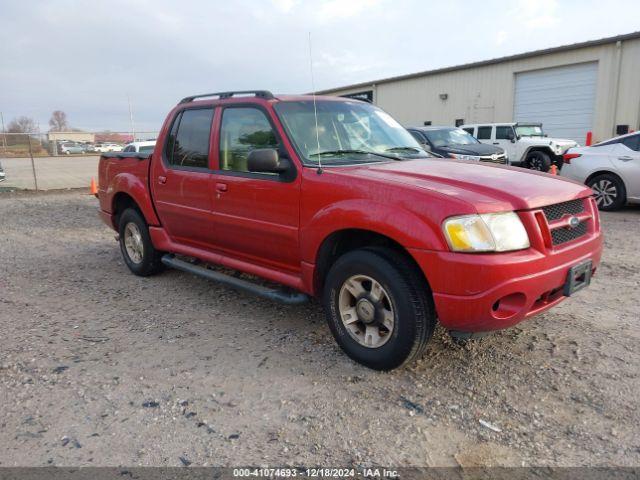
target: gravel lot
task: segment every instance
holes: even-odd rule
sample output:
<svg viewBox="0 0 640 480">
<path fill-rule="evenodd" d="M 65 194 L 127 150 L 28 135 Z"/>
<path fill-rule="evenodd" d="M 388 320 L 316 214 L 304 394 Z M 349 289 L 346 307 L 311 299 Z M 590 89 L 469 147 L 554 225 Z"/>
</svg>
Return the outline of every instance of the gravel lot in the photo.
<svg viewBox="0 0 640 480">
<path fill-rule="evenodd" d="M 296 307 L 281 306 L 173 270 L 145 280 L 131 275 L 122 261 L 113 233 L 97 220 L 95 198 L 75 192 L 40 194 L 15 193 L 0 195 L 0 413 L 0 466 L 53 465 L 276 465 L 341 466 L 356 464 L 400 466 L 549 465 L 640 465 L 640 354 L 637 345 L 640 335 L 640 208 L 602 215 L 607 240 L 604 261 L 590 288 L 551 311 L 510 330 L 462 346 L 453 343 L 442 329 L 438 329 L 423 360 L 409 368 L 388 373 L 371 372 L 347 359 L 334 344 L 318 304 Z M 487 421 L 499 432 L 480 424 Z"/>
</svg>

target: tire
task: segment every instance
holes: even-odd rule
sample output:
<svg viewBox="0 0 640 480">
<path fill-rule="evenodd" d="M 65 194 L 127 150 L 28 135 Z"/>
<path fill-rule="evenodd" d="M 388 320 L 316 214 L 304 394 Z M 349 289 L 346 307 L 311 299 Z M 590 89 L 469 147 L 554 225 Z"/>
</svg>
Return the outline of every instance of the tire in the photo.
<svg viewBox="0 0 640 480">
<path fill-rule="evenodd" d="M 124 260 L 131 272 L 139 276 L 149 276 L 157 273 L 163 270 L 163 265 L 161 262 L 162 253 L 157 251 L 152 244 L 147 224 L 145 220 L 137 209 L 128 208 L 121 215 L 119 221 L 119 240 L 121 252 Z"/>
<path fill-rule="evenodd" d="M 550 157 L 547 153 L 540 151 L 533 151 L 528 154 L 526 160 L 526 167 L 530 169 L 544 172 L 548 172 L 551 165 L 551 161 Z"/>
<path fill-rule="evenodd" d="M 430 289 L 415 266 L 404 256 L 392 250 L 384 248 L 372 248 L 352 251 L 340 257 L 330 269 L 326 278 L 323 296 L 323 304 L 329 328 L 340 347 L 352 359 L 374 370 L 390 370 L 401 366 L 421 357 L 434 330 L 436 322 L 436 314 Z M 374 281 L 380 288 L 374 287 Z M 387 319 L 393 319 L 391 325 Z"/>
<path fill-rule="evenodd" d="M 594 190 L 595 198 L 599 209 L 605 211 L 613 211 L 622 208 L 626 203 L 626 189 L 624 183 L 621 178 L 614 174 L 608 173 L 595 176 L 587 182 L 587 185 Z"/>
</svg>

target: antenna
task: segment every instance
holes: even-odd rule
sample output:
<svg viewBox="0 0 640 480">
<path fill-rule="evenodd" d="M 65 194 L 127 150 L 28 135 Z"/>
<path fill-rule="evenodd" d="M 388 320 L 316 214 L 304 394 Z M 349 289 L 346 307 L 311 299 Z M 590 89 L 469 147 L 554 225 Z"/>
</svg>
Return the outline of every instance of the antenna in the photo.
<svg viewBox="0 0 640 480">
<path fill-rule="evenodd" d="M 134 125 L 132 109 L 131 104 L 130 97 L 128 94 L 127 96 L 129 111 L 130 122 L 132 135 L 132 141 L 134 142 L 136 141 L 135 134 L 135 129 Z"/>
<path fill-rule="evenodd" d="M 318 121 L 315 88 L 313 70 L 312 50 L 311 41 L 311 31 L 308 34 L 309 55 L 310 63 L 310 72 L 312 88 L 313 101 L 314 111 L 315 125 L 317 145 L 318 166 L 317 173 L 320 174 L 323 172 L 321 162 L 320 147 L 319 138 Z"/>
</svg>

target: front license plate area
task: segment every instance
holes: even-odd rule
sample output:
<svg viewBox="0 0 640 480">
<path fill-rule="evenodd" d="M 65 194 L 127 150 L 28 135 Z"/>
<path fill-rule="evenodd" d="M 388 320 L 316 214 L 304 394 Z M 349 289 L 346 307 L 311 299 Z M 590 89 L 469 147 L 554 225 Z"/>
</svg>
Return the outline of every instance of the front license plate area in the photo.
<svg viewBox="0 0 640 480">
<path fill-rule="evenodd" d="M 573 266 L 569 270 L 564 286 L 564 295 L 567 297 L 584 288 L 590 285 L 592 270 L 592 261 L 590 260 Z"/>
</svg>

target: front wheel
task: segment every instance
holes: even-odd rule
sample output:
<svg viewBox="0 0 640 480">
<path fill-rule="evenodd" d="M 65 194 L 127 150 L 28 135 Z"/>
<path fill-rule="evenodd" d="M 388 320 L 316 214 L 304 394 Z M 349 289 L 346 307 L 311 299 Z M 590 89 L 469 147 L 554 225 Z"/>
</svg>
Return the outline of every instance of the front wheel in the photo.
<svg viewBox="0 0 640 480">
<path fill-rule="evenodd" d="M 539 151 L 530 152 L 527 156 L 526 163 L 527 168 L 538 171 L 545 172 L 549 171 L 551 164 L 551 160 L 549 155 L 544 152 Z"/>
<path fill-rule="evenodd" d="M 617 175 L 609 174 L 602 174 L 590 179 L 587 185 L 594 191 L 596 203 L 599 209 L 605 211 L 611 211 L 620 209 L 626 203 L 626 190 L 623 181 Z"/>
<path fill-rule="evenodd" d="M 152 244 L 147 225 L 145 220 L 137 210 L 128 207 L 121 215 L 119 221 L 119 240 L 121 252 L 124 260 L 131 272 L 139 276 L 150 276 L 162 270 L 163 266 L 160 259 L 162 254 L 156 250 Z"/>
<path fill-rule="evenodd" d="M 390 249 L 377 248 L 352 251 L 339 258 L 331 268 L 326 278 L 323 302 L 328 324 L 334 337 L 339 345 L 348 356 L 367 367 L 378 370 L 391 370 L 420 357 L 423 353 L 435 327 L 436 317 L 430 290 L 417 268 L 404 256 Z"/>
</svg>

